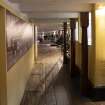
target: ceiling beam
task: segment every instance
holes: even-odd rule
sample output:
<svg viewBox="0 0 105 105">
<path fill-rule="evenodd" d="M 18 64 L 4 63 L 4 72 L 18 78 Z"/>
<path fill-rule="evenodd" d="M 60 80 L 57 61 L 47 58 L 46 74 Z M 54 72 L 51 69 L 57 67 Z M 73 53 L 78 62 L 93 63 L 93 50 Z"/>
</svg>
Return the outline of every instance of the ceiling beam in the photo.
<svg viewBox="0 0 105 105">
<path fill-rule="evenodd" d="M 46 5 L 39 3 L 41 4 L 34 4 L 28 5 L 24 4 L 20 4 L 20 7 L 19 7 L 21 11 L 26 13 L 29 12 L 36 12 L 34 13 L 39 12 L 55 12 L 53 11 L 60 12 L 64 12 L 62 11 L 69 12 L 78 12 L 87 11 L 91 11 L 92 5 L 90 4 L 78 4 L 80 3 L 76 4 L 78 3 L 75 4 L 73 3 L 74 4 L 70 3 L 58 4 L 60 3 L 51 5 L 45 4 Z"/>
<path fill-rule="evenodd" d="M 39 19 L 61 19 L 74 18 L 78 18 L 79 14 L 79 13 L 63 12 L 36 12 L 38 13 L 34 12 L 36 13 L 30 12 L 27 13 L 29 18 L 38 20 Z"/>
<path fill-rule="evenodd" d="M 50 19 L 52 18 L 48 19 L 38 19 L 32 18 L 34 19 L 29 19 L 36 24 L 61 24 L 66 21 L 68 21 L 68 19 L 59 19 L 61 18 L 57 19 Z"/>
</svg>

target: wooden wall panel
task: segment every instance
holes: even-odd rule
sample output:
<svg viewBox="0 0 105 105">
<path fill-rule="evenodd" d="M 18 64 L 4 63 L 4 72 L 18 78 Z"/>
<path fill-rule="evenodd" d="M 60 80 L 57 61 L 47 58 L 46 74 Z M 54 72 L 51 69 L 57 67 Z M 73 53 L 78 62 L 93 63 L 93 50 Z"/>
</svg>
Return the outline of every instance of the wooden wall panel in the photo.
<svg viewBox="0 0 105 105">
<path fill-rule="evenodd" d="M 7 105 L 7 93 L 6 86 L 7 88 L 6 83 L 6 68 L 7 70 L 6 63 L 6 42 L 5 27 L 5 16 L 6 10 L 4 8 L 0 8 L 0 105 Z"/>
</svg>

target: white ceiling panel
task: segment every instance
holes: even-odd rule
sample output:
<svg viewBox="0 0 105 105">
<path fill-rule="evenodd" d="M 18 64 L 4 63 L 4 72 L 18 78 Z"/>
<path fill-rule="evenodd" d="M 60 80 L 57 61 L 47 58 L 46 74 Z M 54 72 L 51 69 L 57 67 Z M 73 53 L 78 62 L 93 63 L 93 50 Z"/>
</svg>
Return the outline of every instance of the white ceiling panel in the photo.
<svg viewBox="0 0 105 105">
<path fill-rule="evenodd" d="M 43 4 L 38 4 L 35 6 L 34 4 L 30 5 L 26 5 L 20 4 L 20 8 L 22 12 L 38 12 L 42 11 L 43 13 L 43 11 L 48 12 L 71 12 L 72 10 L 72 12 L 89 11 L 91 10 L 91 5 L 89 4 L 79 4 L 75 3 L 74 5 L 74 3 L 68 4 L 69 3 L 65 4 L 67 3 L 63 4 L 57 4 L 51 5 L 53 4 L 49 5 L 45 4 L 41 3 Z"/>
<path fill-rule="evenodd" d="M 98 0 L 8 0 L 9 4 L 10 3 L 13 4 L 17 4 L 18 6 L 18 10 L 22 12 L 23 13 L 24 13 L 30 18 L 66 18 L 71 16 L 72 14 L 70 15 L 71 12 L 89 11 L 91 10 L 91 4 L 88 3 L 98 2 L 96 1 Z M 102 3 L 103 0 L 101 0 Z M 6 1 L 7 1 L 7 0 L 4 0 Z"/>
<path fill-rule="evenodd" d="M 105 0 L 5 0 L 3 1 L 8 1 L 10 6 L 13 5 L 14 5 L 13 7 L 15 10 L 15 7 L 22 13 L 26 15 L 27 15 L 27 17 L 33 21 L 37 22 L 38 23 L 42 22 L 46 22 L 46 24 L 39 26 L 41 27 L 43 27 L 39 29 L 41 30 L 49 30 L 57 28 L 59 25 L 57 24 L 63 22 L 63 20 L 66 20 L 68 18 L 74 18 L 78 17 L 78 13 L 81 12 L 87 11 L 91 11 L 92 4 L 95 3 L 104 2 L 105 4 Z M 49 25 L 50 22 L 54 22 L 56 19 L 58 23 L 55 25 L 54 23 L 52 26 L 52 23 Z M 46 27 L 48 28 L 45 28 Z"/>
<path fill-rule="evenodd" d="M 34 17 L 36 19 L 47 19 L 45 18 L 52 19 L 60 19 L 73 18 L 78 18 L 79 14 L 79 13 L 65 12 L 33 12 L 35 13 L 31 12 L 28 12 L 28 16 L 29 18 L 33 18 Z"/>
</svg>

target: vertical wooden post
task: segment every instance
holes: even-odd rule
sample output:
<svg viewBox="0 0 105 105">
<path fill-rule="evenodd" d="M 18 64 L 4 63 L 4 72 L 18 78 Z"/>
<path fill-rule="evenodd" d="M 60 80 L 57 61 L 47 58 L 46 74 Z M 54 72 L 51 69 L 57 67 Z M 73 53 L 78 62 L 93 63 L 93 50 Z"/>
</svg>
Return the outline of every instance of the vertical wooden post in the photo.
<svg viewBox="0 0 105 105">
<path fill-rule="evenodd" d="M 67 22 L 64 22 L 63 26 L 64 28 L 64 52 L 63 63 L 66 64 L 67 64 L 67 60 L 66 51 L 67 50 L 66 45 L 66 40 L 67 28 Z"/>
<path fill-rule="evenodd" d="M 37 62 L 38 50 L 37 39 L 38 31 L 37 26 L 34 25 L 34 58 L 35 62 Z"/>
<path fill-rule="evenodd" d="M 7 66 L 6 57 L 7 59 L 6 55 L 7 57 L 6 50 L 6 33 L 5 30 L 6 32 L 5 27 L 5 23 L 6 19 L 5 21 L 6 15 L 6 10 L 4 8 L 0 7 L 0 105 L 7 105 Z"/>
<path fill-rule="evenodd" d="M 70 19 L 70 23 L 71 35 L 71 75 L 75 75 L 75 33 L 76 23 L 76 19 L 72 19 L 74 18 Z"/>
<path fill-rule="evenodd" d="M 87 95 L 88 93 L 88 41 L 87 28 L 89 24 L 89 13 L 87 12 L 82 12 L 84 13 L 80 13 L 80 17 L 82 30 L 82 64 L 81 79 L 81 89 L 82 95 Z"/>
</svg>

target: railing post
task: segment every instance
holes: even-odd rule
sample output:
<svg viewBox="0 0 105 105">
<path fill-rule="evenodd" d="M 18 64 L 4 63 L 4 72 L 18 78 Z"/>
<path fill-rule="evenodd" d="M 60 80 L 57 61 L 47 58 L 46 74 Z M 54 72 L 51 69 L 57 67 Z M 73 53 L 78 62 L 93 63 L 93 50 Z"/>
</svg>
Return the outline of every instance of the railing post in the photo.
<svg viewBox="0 0 105 105">
<path fill-rule="evenodd" d="M 38 52 L 38 47 L 37 40 L 38 34 L 38 30 L 37 26 L 34 25 L 34 56 L 35 64 L 37 62 Z"/>
</svg>

